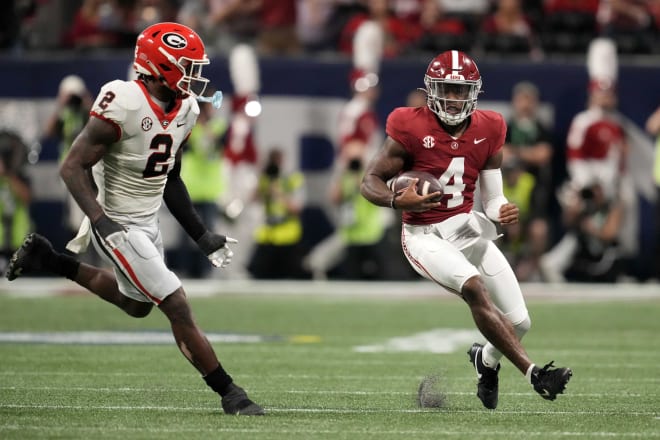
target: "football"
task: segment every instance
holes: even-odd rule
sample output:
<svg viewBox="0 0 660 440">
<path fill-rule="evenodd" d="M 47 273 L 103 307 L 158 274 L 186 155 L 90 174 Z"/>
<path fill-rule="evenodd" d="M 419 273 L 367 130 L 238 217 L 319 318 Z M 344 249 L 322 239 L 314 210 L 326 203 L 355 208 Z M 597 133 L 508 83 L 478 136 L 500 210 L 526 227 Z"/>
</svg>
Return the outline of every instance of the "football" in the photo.
<svg viewBox="0 0 660 440">
<path fill-rule="evenodd" d="M 436 192 L 442 192 L 442 188 L 437 178 L 436 178 L 430 173 L 422 171 L 408 171 L 402 173 L 390 180 L 390 188 L 393 192 L 398 193 L 404 190 L 410 185 L 410 181 L 415 178 L 419 179 L 417 183 L 417 193 L 420 195 L 425 195 Z"/>
</svg>

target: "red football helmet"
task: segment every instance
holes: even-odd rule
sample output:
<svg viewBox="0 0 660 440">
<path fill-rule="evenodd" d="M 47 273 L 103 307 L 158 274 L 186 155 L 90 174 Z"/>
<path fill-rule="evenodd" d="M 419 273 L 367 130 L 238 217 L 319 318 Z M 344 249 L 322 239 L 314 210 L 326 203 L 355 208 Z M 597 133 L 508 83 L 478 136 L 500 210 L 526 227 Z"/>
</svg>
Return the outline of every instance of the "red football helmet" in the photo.
<svg viewBox="0 0 660 440">
<path fill-rule="evenodd" d="M 427 96 L 427 105 L 439 118 L 442 122 L 448 125 L 458 125 L 474 112 L 477 106 L 477 99 L 482 83 L 479 71 L 474 61 L 463 52 L 452 50 L 437 55 L 430 63 L 427 68 L 424 80 Z"/>
<path fill-rule="evenodd" d="M 201 96 L 210 80 L 201 76 L 202 66 L 209 64 L 204 45 L 197 33 L 188 27 L 177 23 L 164 22 L 149 26 L 138 36 L 135 49 L 134 67 L 138 74 L 143 74 L 155 77 L 172 90 L 183 96 Z"/>
</svg>

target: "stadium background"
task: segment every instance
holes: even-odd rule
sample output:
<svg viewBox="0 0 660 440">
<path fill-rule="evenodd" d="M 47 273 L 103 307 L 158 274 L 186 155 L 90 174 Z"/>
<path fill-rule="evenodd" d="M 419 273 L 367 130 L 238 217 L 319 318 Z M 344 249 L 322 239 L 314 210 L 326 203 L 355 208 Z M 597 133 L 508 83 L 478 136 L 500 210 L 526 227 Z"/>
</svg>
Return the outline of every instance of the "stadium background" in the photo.
<svg viewBox="0 0 660 440">
<path fill-rule="evenodd" d="M 277 145 L 285 149 L 290 165 L 306 172 L 308 191 L 307 207 L 303 216 L 306 242 L 311 245 L 329 233 L 331 225 L 326 214 L 328 207 L 324 196 L 334 156 L 336 121 L 340 108 L 349 98 L 348 77 L 352 67 L 350 61 L 339 57 L 324 59 L 296 57 L 292 58 L 261 58 L 259 62 L 263 111 L 256 126 L 257 146 L 263 151 Z M 82 77 L 94 95 L 106 81 L 127 77 L 132 59 L 132 52 L 96 54 L 55 54 L 22 56 L 6 55 L 0 58 L 2 65 L 0 87 L 0 126 L 17 130 L 34 149 L 33 160 L 39 158 L 34 166 L 29 167 L 34 191 L 32 214 L 38 231 L 50 237 L 58 247 L 67 240 L 60 222 L 64 189 L 57 175 L 57 146 L 39 143 L 41 127 L 53 108 L 59 82 L 65 75 L 76 74 Z M 588 79 L 584 57 L 555 58 L 541 62 L 515 58 L 481 57 L 477 59 L 484 81 L 483 93 L 480 98 L 480 107 L 498 110 L 506 114 L 513 85 L 522 80 L 532 81 L 539 87 L 545 114 L 554 125 L 554 167 L 555 185 L 563 180 L 565 137 L 572 117 L 585 107 Z M 640 166 L 638 177 L 646 176 L 652 147 L 651 139 L 642 133 L 644 122 L 660 103 L 660 67 L 651 58 L 634 57 L 620 59 L 618 90 L 620 111 L 634 124 L 630 127 L 638 139 L 632 159 L 633 170 Z M 406 95 L 413 89 L 422 86 L 423 74 L 430 57 L 415 56 L 383 61 L 380 73 L 381 95 L 376 107 L 383 125 L 388 112 L 405 102 Z M 639 268 L 643 272 L 644 262 L 653 259 L 652 238 L 654 221 L 651 197 L 653 187 L 650 181 L 639 181 Z M 212 63 L 205 72 L 215 86 L 231 96 L 232 88 L 225 57 L 212 57 Z"/>
</svg>

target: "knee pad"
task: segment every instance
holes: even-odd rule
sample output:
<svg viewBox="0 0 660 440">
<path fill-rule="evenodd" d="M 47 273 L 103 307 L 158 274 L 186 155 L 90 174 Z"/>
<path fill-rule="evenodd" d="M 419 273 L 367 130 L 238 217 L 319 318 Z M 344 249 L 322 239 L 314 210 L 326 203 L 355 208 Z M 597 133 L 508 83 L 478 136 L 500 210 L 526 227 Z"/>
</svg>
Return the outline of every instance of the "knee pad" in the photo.
<svg viewBox="0 0 660 440">
<path fill-rule="evenodd" d="M 515 332 L 519 340 L 521 340 L 524 335 L 530 330 L 531 326 L 531 320 L 528 314 L 523 320 L 516 323 L 512 323 L 514 327 Z"/>
</svg>

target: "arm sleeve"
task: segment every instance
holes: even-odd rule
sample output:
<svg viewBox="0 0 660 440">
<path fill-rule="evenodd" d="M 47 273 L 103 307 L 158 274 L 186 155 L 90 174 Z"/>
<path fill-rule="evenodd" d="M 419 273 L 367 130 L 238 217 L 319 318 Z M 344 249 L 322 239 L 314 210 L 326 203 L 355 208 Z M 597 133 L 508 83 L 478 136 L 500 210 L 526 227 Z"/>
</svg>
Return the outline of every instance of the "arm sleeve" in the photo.
<svg viewBox="0 0 660 440">
<path fill-rule="evenodd" d="M 172 170 L 168 175 L 168 179 L 164 191 L 163 198 L 167 206 L 171 213 L 191 238 L 196 242 L 206 231 L 206 227 L 199 215 L 194 208 L 185 184 L 181 178 L 180 173 L 181 163 L 177 162 Z"/>
<path fill-rule="evenodd" d="M 503 193 L 503 182 L 501 170 L 499 169 L 488 169 L 480 171 L 480 187 L 482 202 L 486 216 L 493 221 L 499 221 L 499 213 L 501 205 L 508 203 L 508 201 Z"/>
</svg>

